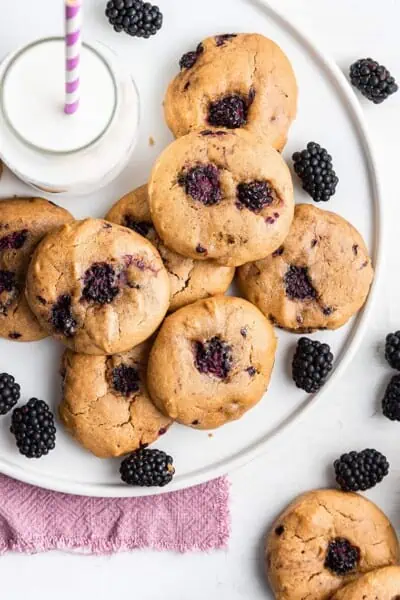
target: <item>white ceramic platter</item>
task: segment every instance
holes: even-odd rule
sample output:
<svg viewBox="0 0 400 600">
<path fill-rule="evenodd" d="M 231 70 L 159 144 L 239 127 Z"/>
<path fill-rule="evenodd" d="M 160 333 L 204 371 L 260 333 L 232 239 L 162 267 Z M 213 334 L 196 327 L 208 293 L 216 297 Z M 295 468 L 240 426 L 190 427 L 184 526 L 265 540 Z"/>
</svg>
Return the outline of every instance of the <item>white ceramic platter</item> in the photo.
<svg viewBox="0 0 400 600">
<path fill-rule="evenodd" d="M 186 0 L 158 0 L 165 15 L 165 24 L 161 32 L 152 40 L 136 40 L 112 31 L 103 17 L 105 0 L 85 0 L 85 33 L 88 39 L 98 39 L 113 48 L 130 69 L 138 85 L 142 103 L 142 120 L 139 142 L 129 166 L 115 183 L 89 197 L 58 201 L 78 217 L 103 216 L 110 205 L 124 193 L 145 182 L 156 155 L 172 139 L 163 121 L 161 102 L 168 82 L 177 71 L 180 56 L 197 45 L 198 41 L 209 35 L 228 32 L 261 32 L 280 44 L 293 63 L 300 89 L 299 112 L 284 152 L 286 159 L 311 140 L 319 142 L 331 151 L 340 181 L 336 195 L 326 207 L 349 219 L 364 235 L 377 267 L 380 229 L 380 201 L 376 172 L 357 99 L 341 72 L 302 34 L 289 22 L 262 0 Z M 59 491 L 96 496 L 135 496 L 170 491 L 196 484 L 225 473 L 264 452 L 274 439 L 274 451 L 279 451 L 279 443 L 288 443 L 287 429 L 297 422 L 306 431 L 307 419 L 302 418 L 307 408 L 329 396 L 328 391 L 347 366 L 361 338 L 371 311 L 376 283 L 364 312 L 338 332 L 321 332 L 314 337 L 330 342 L 336 357 L 335 370 L 323 391 L 313 397 L 297 389 L 290 378 L 290 358 L 298 336 L 279 331 L 279 350 L 269 392 L 259 404 L 239 421 L 210 433 L 176 425 L 159 440 L 158 446 L 174 456 L 176 468 L 176 477 L 169 487 L 161 489 L 130 488 L 119 482 L 118 461 L 97 459 L 79 447 L 58 425 L 57 449 L 42 460 L 29 460 L 19 455 L 9 430 L 10 416 L 0 418 L 0 471 L 21 480 Z M 46 399 L 55 409 L 60 398 L 59 360 L 62 348 L 49 339 L 37 343 L 21 344 L 0 340 L 0 371 L 11 372 L 22 386 L 23 402 L 33 396 Z M 34 3 L 26 3 L 24 18 L 35 25 L 35 36 L 61 34 L 62 25 L 59 2 L 47 2 L 46 25 L 38 20 Z M 0 56 L 31 40 L 16 27 L 9 27 L 0 38 Z M 0 196 L 32 192 L 8 173 L 0 183 Z M 309 201 L 296 180 L 296 202 Z M 154 137 L 155 145 L 149 145 L 149 136 Z"/>
</svg>

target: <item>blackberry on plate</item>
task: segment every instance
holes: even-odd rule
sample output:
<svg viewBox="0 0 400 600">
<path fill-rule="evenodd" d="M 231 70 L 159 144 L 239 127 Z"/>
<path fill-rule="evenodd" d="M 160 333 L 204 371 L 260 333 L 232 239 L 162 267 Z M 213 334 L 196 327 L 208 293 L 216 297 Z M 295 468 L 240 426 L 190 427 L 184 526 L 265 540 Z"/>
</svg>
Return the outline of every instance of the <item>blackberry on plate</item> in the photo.
<svg viewBox="0 0 400 600">
<path fill-rule="evenodd" d="M 400 375 L 394 375 L 388 385 L 383 398 L 382 403 L 382 411 L 385 417 L 393 421 L 400 421 Z"/>
<path fill-rule="evenodd" d="M 389 464 L 385 456 L 373 449 L 366 449 L 360 452 L 353 451 L 349 453 L 344 454 L 334 462 L 334 468 L 336 476 L 336 480 L 341 489 L 345 491 L 363 491 L 371 488 L 381 481 L 389 473 Z"/>
<path fill-rule="evenodd" d="M 332 369 L 333 355 L 328 344 L 302 337 L 298 342 L 292 364 L 292 375 L 296 386 L 304 390 L 308 393 L 315 393 L 324 385 L 329 374 Z"/>
<path fill-rule="evenodd" d="M 163 16 L 158 6 L 139 0 L 108 0 L 105 13 L 110 23 L 116 32 L 120 32 L 124 31 L 131 36 L 138 37 L 148 38 L 153 35 L 155 35 L 162 26 L 163 20 Z"/>
<path fill-rule="evenodd" d="M 14 377 L 6 373 L 2 373 L 0 376 L 0 415 L 6 414 L 18 401 L 20 397 L 20 387 L 15 381 Z"/>
<path fill-rule="evenodd" d="M 10 431 L 15 437 L 17 446 L 21 454 L 29 458 L 39 458 L 49 453 L 55 446 L 56 430 L 54 421 L 54 417 L 49 407 L 44 401 L 32 397 L 27 404 L 19 408 L 14 409 L 12 416 L 12 421 Z"/>
<path fill-rule="evenodd" d="M 390 366 L 396 370 L 400 370 L 400 331 L 396 331 L 396 332 L 388 334 L 386 338 L 385 349 L 385 357 Z"/>
<path fill-rule="evenodd" d="M 335 194 L 337 185 L 339 180 L 333 168 L 332 162 L 332 158 L 325 148 L 314 142 L 309 142 L 304 150 L 294 153 L 292 157 L 294 164 L 294 170 L 301 180 L 303 189 L 312 197 L 315 202 L 326 202 Z"/>
<path fill-rule="evenodd" d="M 398 86 L 394 78 L 386 68 L 371 58 L 367 58 L 358 60 L 350 66 L 350 81 L 362 94 L 366 98 L 376 104 L 381 103 L 398 90 Z"/>
<path fill-rule="evenodd" d="M 162 487 L 171 482 L 175 472 L 173 465 L 173 459 L 161 450 L 141 448 L 131 454 L 122 461 L 120 468 L 121 480 L 130 485 L 135 485 L 145 487 L 150 487 L 155 486 Z"/>
</svg>

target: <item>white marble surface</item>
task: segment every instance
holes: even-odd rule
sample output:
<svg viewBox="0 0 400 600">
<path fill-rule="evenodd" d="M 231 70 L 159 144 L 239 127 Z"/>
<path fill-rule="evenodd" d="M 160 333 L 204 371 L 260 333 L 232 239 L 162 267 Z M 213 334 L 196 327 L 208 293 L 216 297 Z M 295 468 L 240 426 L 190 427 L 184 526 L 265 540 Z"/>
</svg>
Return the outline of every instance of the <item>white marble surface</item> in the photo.
<svg viewBox="0 0 400 600">
<path fill-rule="evenodd" d="M 1 597 L 8 600 L 19 600 L 25 597 L 44 600 L 82 598 L 101 600 L 129 595 L 144 600 L 198 600 L 203 599 L 256 600 L 271 597 L 262 577 L 262 537 L 273 517 L 299 492 L 332 483 L 331 462 L 342 451 L 373 446 L 386 454 L 391 462 L 391 473 L 382 484 L 367 494 L 387 512 L 400 532 L 400 455 L 398 448 L 400 425 L 385 420 L 378 412 L 380 396 L 391 374 L 383 359 L 382 345 L 386 332 L 400 326 L 400 289 L 399 264 L 400 196 L 397 179 L 400 146 L 397 137 L 400 126 L 400 93 L 379 107 L 362 101 L 382 176 L 386 218 L 384 272 L 374 317 L 360 349 L 341 381 L 336 384 L 324 401 L 263 457 L 231 475 L 232 489 L 231 497 L 232 533 L 228 550 L 205 554 L 178 555 L 143 551 L 109 557 L 92 557 L 71 555 L 58 552 L 33 556 L 6 555 L 0 559 L 0 581 Z M 400 80 L 400 60 L 398 30 L 400 15 L 399 0 L 286 0 L 279 0 L 279 7 L 307 30 L 343 68 L 359 57 L 370 55 L 386 64 Z M 0 36 L 11 36 L 14 28 L 33 27 L 23 19 L 23 3 L 0 1 L 3 12 L 0 27 Z M 41 0 L 40 7 L 50 6 L 55 0 Z M 186 7 L 196 0 L 185 0 Z"/>
</svg>

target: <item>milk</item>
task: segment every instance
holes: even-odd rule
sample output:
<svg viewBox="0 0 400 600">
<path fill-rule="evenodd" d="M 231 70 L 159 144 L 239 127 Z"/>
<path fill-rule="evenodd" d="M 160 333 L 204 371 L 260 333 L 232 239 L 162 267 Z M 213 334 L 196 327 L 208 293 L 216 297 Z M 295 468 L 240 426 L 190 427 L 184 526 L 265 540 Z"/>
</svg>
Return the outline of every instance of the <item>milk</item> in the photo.
<svg viewBox="0 0 400 600">
<path fill-rule="evenodd" d="M 23 180 L 40 189 L 56 193 L 75 194 L 92 192 L 112 180 L 125 165 L 133 149 L 138 129 L 139 111 L 139 101 L 137 91 L 131 78 L 121 67 L 112 53 L 102 46 L 83 45 L 81 54 L 80 73 L 80 107 L 74 115 L 64 114 L 65 61 L 64 40 L 60 38 L 51 38 L 38 41 L 18 51 L 6 59 L 0 67 L 0 157 Z"/>
</svg>

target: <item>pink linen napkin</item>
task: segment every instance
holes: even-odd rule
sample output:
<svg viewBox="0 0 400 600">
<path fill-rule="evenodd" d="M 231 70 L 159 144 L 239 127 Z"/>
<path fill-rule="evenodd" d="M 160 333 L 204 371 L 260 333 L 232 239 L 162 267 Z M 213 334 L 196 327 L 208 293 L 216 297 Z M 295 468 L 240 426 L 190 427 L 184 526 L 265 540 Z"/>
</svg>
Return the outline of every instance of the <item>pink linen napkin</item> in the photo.
<svg viewBox="0 0 400 600">
<path fill-rule="evenodd" d="M 67 495 L 37 488 L 0 475 L 0 553 L 11 551 L 33 553 L 59 549 L 81 550 L 90 554 L 105 554 L 142 548 L 184 552 L 192 550 L 206 551 L 225 548 L 229 537 L 230 523 L 228 503 L 229 497 L 229 484 L 225 477 L 192 488 L 159 496 L 136 498 L 96 498 Z"/>
</svg>

